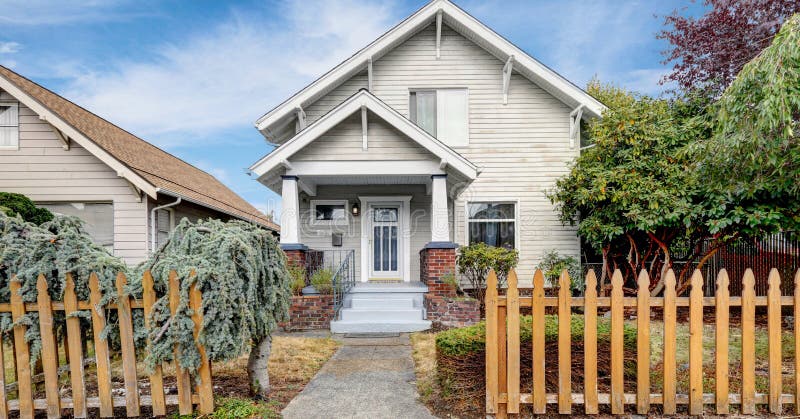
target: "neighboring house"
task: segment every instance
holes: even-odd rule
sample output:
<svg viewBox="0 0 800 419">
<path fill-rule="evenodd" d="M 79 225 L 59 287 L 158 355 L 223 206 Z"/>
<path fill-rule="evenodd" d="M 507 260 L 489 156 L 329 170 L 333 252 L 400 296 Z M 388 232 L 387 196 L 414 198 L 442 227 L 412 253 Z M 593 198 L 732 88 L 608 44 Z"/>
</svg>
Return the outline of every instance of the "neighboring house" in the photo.
<svg viewBox="0 0 800 419">
<path fill-rule="evenodd" d="M 250 167 L 261 183 L 282 196 L 281 243 L 288 252 L 339 247 L 354 250 L 357 282 L 402 281 L 411 285 L 436 282 L 438 265 L 454 271 L 454 247 L 476 242 L 518 249 L 520 279 L 529 281 L 542 253 L 553 248 L 563 255 L 579 256 L 580 244 L 575 228 L 563 226 L 545 194 L 580 153 L 580 120 L 599 117 L 604 106 L 590 95 L 539 62 L 447 0 L 434 0 L 336 67 L 260 118 L 255 125 L 276 149 Z M 373 284 L 355 290 L 378 288 Z M 343 312 L 344 324 L 351 313 Z"/>
<path fill-rule="evenodd" d="M 279 227 L 211 175 L 154 146 L 56 94 L 0 65 L 0 190 L 24 194 L 37 204 L 57 213 L 78 216 L 86 222 L 87 231 L 94 239 L 131 265 L 145 259 L 150 251 L 163 242 L 175 224 L 185 217 L 190 219 L 209 218 L 229 219 L 234 218 L 250 221 L 277 232 Z"/>
</svg>

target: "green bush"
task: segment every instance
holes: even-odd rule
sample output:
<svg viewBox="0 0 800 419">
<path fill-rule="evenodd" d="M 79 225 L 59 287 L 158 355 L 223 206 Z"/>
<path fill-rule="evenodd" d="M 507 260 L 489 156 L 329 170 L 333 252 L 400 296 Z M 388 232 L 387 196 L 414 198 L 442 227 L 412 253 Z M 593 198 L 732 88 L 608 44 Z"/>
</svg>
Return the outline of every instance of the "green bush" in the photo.
<svg viewBox="0 0 800 419">
<path fill-rule="evenodd" d="M 321 294 L 333 294 L 333 278 L 334 272 L 330 269 L 320 269 L 313 273 L 310 280 L 312 286 Z"/>
<path fill-rule="evenodd" d="M 550 250 L 545 253 L 536 268 L 542 270 L 545 277 L 553 287 L 558 287 L 560 276 L 563 270 L 567 269 L 570 279 L 570 287 L 572 291 L 583 292 L 584 288 L 584 282 L 579 261 L 575 257 L 569 256 L 562 256 L 555 250 Z"/>
<path fill-rule="evenodd" d="M 464 246 L 459 249 L 459 254 L 457 258 L 457 264 L 459 272 L 467 278 L 471 286 L 477 293 L 478 299 L 483 303 L 486 285 L 486 279 L 490 269 L 494 269 L 497 275 L 499 289 L 504 283 L 509 271 L 517 265 L 518 261 L 518 251 L 514 249 L 509 249 L 490 246 L 484 243 L 475 243 L 468 246 Z"/>
<path fill-rule="evenodd" d="M 291 280 L 290 284 L 292 295 L 297 296 L 301 295 L 303 289 L 306 285 L 306 270 L 303 266 L 291 265 L 287 268 L 290 275 Z"/>
<path fill-rule="evenodd" d="M 20 215 L 23 220 L 39 225 L 52 220 L 54 216 L 48 209 L 37 207 L 29 198 L 21 194 L 4 192 L 0 192 L 0 211 L 10 216 Z"/>
<path fill-rule="evenodd" d="M 439 354 L 446 356 L 460 356 L 485 351 L 485 320 L 480 323 L 470 326 L 448 330 L 438 333 L 436 337 L 436 347 Z M 554 315 L 545 315 L 545 342 L 554 342 L 558 341 L 558 317 Z M 571 322 L 571 335 L 573 341 L 582 341 L 584 330 L 584 317 L 580 315 L 572 315 Z M 532 324 L 532 316 L 520 316 L 520 343 L 530 342 L 532 334 L 531 328 Z M 610 320 L 602 317 L 597 318 L 598 342 L 610 341 Z M 625 325 L 624 330 L 624 346 L 633 350 L 636 346 L 636 331 L 634 327 Z"/>
</svg>

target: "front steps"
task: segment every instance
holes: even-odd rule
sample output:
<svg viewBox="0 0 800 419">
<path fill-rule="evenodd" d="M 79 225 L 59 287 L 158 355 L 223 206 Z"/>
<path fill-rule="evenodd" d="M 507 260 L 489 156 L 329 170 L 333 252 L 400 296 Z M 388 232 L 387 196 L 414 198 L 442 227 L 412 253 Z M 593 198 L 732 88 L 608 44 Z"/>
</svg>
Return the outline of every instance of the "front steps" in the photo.
<svg viewBox="0 0 800 419">
<path fill-rule="evenodd" d="M 361 283 L 357 285 L 345 296 L 343 305 L 339 315 L 339 319 L 331 322 L 331 333 L 394 333 L 426 330 L 430 328 L 431 322 L 425 319 L 426 315 L 423 303 L 424 295 L 427 291 L 427 286 L 418 283 Z"/>
</svg>

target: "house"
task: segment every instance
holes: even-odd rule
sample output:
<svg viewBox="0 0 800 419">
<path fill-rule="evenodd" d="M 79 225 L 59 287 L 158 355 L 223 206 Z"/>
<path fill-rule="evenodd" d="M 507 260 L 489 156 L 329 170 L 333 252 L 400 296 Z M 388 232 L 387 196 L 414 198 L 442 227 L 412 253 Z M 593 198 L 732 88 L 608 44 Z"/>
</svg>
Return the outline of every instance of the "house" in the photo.
<svg viewBox="0 0 800 419">
<path fill-rule="evenodd" d="M 574 228 L 562 226 L 545 192 L 580 153 L 580 120 L 599 117 L 605 106 L 449 1 L 434 0 L 257 120 L 256 127 L 276 148 L 249 168 L 261 183 L 282 196 L 281 243 L 292 259 L 302 261 L 307 250 L 343 249 L 352 251 L 357 285 L 346 296 L 339 320 L 331 326 L 335 331 L 362 331 L 423 328 L 438 314 L 432 304 L 445 276 L 454 274 L 456 247 L 476 242 L 519 249 L 519 273 L 529 281 L 540 256 L 550 249 L 578 257 L 581 244 Z M 397 292 L 410 299 L 401 305 Z"/>
<path fill-rule="evenodd" d="M 251 221 L 277 232 L 279 227 L 248 203 L 209 174 L 156 147 L 45 88 L 0 65 L 0 190 L 24 194 L 38 205 L 57 213 L 77 216 L 86 222 L 86 230 L 94 239 L 131 265 L 143 261 L 150 251 L 162 243 L 176 223 L 184 217 L 191 219 L 205 218 L 236 219 Z"/>
</svg>

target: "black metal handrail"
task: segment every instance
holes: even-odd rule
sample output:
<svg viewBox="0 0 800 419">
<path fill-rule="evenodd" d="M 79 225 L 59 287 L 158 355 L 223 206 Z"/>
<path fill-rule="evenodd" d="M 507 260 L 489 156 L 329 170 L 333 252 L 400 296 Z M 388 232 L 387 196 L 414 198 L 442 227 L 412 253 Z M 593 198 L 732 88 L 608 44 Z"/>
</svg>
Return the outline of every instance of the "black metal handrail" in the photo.
<svg viewBox="0 0 800 419">
<path fill-rule="evenodd" d="M 334 311 L 334 318 L 338 318 L 339 311 L 343 305 L 344 297 L 352 288 L 355 284 L 355 273 L 354 250 L 349 250 L 344 258 L 339 265 L 332 279 Z"/>
</svg>

